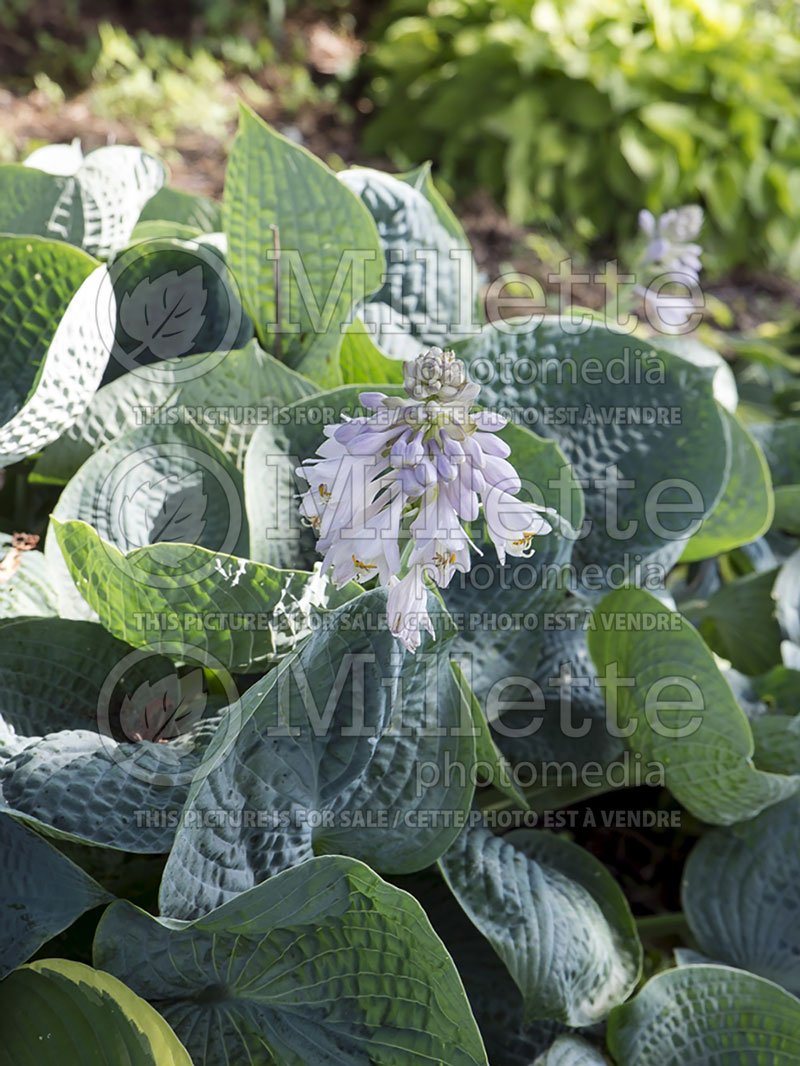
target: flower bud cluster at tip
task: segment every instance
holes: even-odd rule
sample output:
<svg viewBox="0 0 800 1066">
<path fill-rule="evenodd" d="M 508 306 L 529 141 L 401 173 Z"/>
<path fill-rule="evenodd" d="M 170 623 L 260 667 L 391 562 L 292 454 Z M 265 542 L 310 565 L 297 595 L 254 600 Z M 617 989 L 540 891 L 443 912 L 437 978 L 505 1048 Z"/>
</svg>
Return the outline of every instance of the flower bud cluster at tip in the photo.
<svg viewBox="0 0 800 1066">
<path fill-rule="evenodd" d="M 497 434 L 507 422 L 492 412 L 471 410 L 481 389 L 469 380 L 464 363 L 451 352 L 434 347 L 404 365 L 405 396 L 388 396 L 381 392 L 361 392 L 360 401 L 370 414 L 325 427 L 326 440 L 297 471 L 310 485 L 301 498 L 301 513 L 318 535 L 317 549 L 324 554 L 323 571 L 331 568 L 338 587 L 353 579 L 363 581 L 375 577 L 389 589 L 387 612 L 390 631 L 412 652 L 419 646 L 421 627 L 436 636 L 426 609 L 425 575 L 444 588 L 456 572 L 470 570 L 472 543 L 462 523 L 475 521 L 482 506 L 487 531 L 503 564 L 507 555 L 531 556 L 533 538 L 552 529 L 542 513 L 548 510 L 515 498 L 522 484 L 509 458 L 510 448 Z M 401 579 L 401 542 L 409 545 L 404 558 L 409 570 Z"/>
</svg>

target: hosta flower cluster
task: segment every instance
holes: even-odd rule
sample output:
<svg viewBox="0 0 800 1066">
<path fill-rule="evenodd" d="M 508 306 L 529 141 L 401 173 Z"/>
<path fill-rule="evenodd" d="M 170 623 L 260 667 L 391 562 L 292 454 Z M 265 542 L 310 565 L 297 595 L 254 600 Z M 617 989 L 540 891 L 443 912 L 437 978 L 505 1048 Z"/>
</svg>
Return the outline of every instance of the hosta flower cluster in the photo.
<svg viewBox="0 0 800 1066">
<path fill-rule="evenodd" d="M 502 564 L 507 555 L 526 556 L 534 553 L 533 538 L 552 529 L 542 512 L 549 510 L 516 498 L 522 483 L 509 458 L 510 448 L 497 434 L 507 421 L 493 412 L 471 410 L 481 388 L 468 380 L 464 363 L 451 352 L 434 347 L 404 365 L 405 396 L 388 396 L 380 392 L 362 392 L 359 400 L 371 414 L 326 427 L 326 442 L 297 471 L 310 485 L 301 502 L 302 513 L 318 534 L 318 547 L 337 585 L 375 577 L 390 589 L 387 609 L 389 629 L 412 652 L 419 646 L 421 628 L 434 632 L 426 607 L 425 576 L 444 589 L 457 571 L 469 572 L 474 545 L 464 524 L 476 521 L 482 504 L 486 528 Z"/>
</svg>

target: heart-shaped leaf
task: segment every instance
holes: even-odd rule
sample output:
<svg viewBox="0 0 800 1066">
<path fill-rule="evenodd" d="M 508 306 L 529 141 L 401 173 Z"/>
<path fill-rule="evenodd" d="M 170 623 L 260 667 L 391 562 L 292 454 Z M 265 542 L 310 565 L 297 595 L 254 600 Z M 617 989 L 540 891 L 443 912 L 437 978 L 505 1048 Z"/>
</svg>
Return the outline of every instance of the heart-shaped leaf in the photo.
<svg viewBox="0 0 800 1066">
<path fill-rule="evenodd" d="M 387 884 L 363 863 L 335 855 L 312 859 L 253 888 L 189 924 L 158 920 L 127 903 L 112 904 L 98 926 L 94 949 L 95 964 L 129 982 L 132 988 L 155 1004 L 185 1043 L 195 1062 L 215 1066 L 241 1061 L 317 1066 L 324 1062 L 371 1063 L 382 1066 L 424 1061 L 449 1066 L 486 1066 L 485 1052 L 454 964 L 413 897 Z"/>
<path fill-rule="evenodd" d="M 800 785 L 800 777 L 766 773 L 753 766 L 754 741 L 749 724 L 701 637 L 687 621 L 643 590 L 625 589 L 607 595 L 595 610 L 588 645 L 604 689 L 607 709 L 616 729 L 626 732 L 626 744 L 647 762 L 663 766 L 666 785 L 688 810 L 709 823 L 726 825 L 753 817 L 765 808 L 795 793 Z"/>
<path fill-rule="evenodd" d="M 794 797 L 731 829 L 716 830 L 703 837 L 694 848 L 685 867 L 682 888 L 683 907 L 701 951 L 711 958 L 758 974 L 781 985 L 794 994 L 800 993 L 800 799 Z"/>
<path fill-rule="evenodd" d="M 191 1059 L 171 1029 L 158 1012 L 116 978 L 81 963 L 59 959 L 48 959 L 24 966 L 0 983 L 0 1011 L 4 1019 L 2 1061 L 15 1066 L 65 1066 L 68 1062 L 104 1066 L 192 1066 Z"/>
<path fill-rule="evenodd" d="M 470 708 L 448 664 L 452 624 L 430 599 L 438 636 L 415 655 L 405 651 L 385 627 L 386 591 L 368 592 L 330 614 L 303 647 L 245 693 L 235 711 L 241 724 L 210 750 L 205 766 L 192 785 L 182 824 L 165 870 L 160 896 L 162 913 L 191 919 L 291 865 L 320 853 L 347 853 L 389 873 L 411 872 L 433 863 L 453 841 L 468 811 L 474 790 L 475 741 Z M 205 824 L 201 813 L 210 808 L 221 811 L 215 824 Z"/>
<path fill-rule="evenodd" d="M 663 972 L 652 978 L 632 1000 L 614 1009 L 609 1018 L 607 1041 L 617 1066 L 734 1066 L 762 1066 L 766 1061 L 772 1066 L 794 1066 L 800 1056 L 800 1001 L 776 985 L 756 976 L 722 966 L 695 965 Z"/>
<path fill-rule="evenodd" d="M 376 223 L 387 264 L 382 287 L 370 296 L 360 313 L 364 322 L 375 327 L 378 346 L 396 357 L 412 358 L 422 349 L 432 344 L 444 346 L 449 336 L 467 331 L 473 320 L 477 289 L 474 263 L 464 231 L 457 235 L 443 223 L 433 205 L 417 185 L 372 168 L 358 167 L 341 172 L 338 178 L 363 201 Z M 426 188 L 424 176 L 419 174 L 420 183 Z M 415 347 L 408 346 L 412 337 Z"/>
<path fill-rule="evenodd" d="M 3 936 L 0 945 L 0 979 L 25 962 L 45 943 L 68 926 L 86 910 L 109 901 L 111 896 L 82 870 L 43 839 L 7 815 L 0 813 L 0 860 L 4 875 L 0 882 L 0 903 L 4 916 Z"/>
<path fill-rule="evenodd" d="M 676 561 L 689 537 L 716 507 L 730 470 L 730 432 L 704 372 L 674 355 L 657 351 L 643 342 L 591 323 L 579 332 L 565 319 L 546 317 L 538 323 L 506 323 L 502 331 L 489 324 L 481 334 L 457 344 L 458 355 L 466 361 L 471 377 L 482 385 L 481 402 L 501 412 L 508 409 L 513 419 L 557 441 L 583 489 L 589 524 L 574 549 L 575 587 L 589 597 L 621 585 L 627 575 L 641 583 L 653 569 L 661 573 Z"/>
<path fill-rule="evenodd" d="M 384 263 L 376 226 L 364 204 L 319 160 L 269 127 L 248 108 L 241 106 L 239 130 L 228 161 L 223 208 L 223 223 L 228 243 L 228 260 L 235 275 L 240 281 L 244 305 L 253 320 L 263 347 L 323 385 L 336 385 L 342 380 L 337 358 L 343 331 L 355 304 L 379 286 Z"/>
<path fill-rule="evenodd" d="M 642 954 L 632 918 L 622 892 L 603 866 L 588 852 L 562 838 L 544 832 L 516 830 L 501 839 L 485 829 L 469 827 L 440 860 L 441 869 L 459 904 L 499 954 L 523 995 L 526 1019 L 556 1019 L 574 1027 L 595 1023 L 630 994 L 640 975 Z"/>
</svg>

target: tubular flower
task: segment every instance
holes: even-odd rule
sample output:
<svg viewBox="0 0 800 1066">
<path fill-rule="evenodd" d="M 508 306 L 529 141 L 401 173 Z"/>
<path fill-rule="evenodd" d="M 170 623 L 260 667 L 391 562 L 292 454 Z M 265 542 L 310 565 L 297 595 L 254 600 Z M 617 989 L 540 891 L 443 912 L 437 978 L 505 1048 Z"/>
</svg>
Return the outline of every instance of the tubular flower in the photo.
<svg viewBox="0 0 800 1066">
<path fill-rule="evenodd" d="M 510 447 L 497 435 L 507 420 L 490 412 L 471 410 L 480 388 L 469 381 L 463 361 L 435 346 L 404 366 L 405 397 L 392 397 L 379 392 L 361 392 L 359 401 L 371 414 L 325 427 L 326 441 L 296 471 L 310 486 L 301 498 L 301 513 L 318 535 L 317 549 L 324 554 L 323 572 L 333 567 L 333 578 L 339 588 L 351 579 L 362 581 L 375 577 L 388 589 L 387 621 L 391 631 L 411 653 L 420 645 L 422 628 L 435 634 L 426 608 L 425 576 L 444 589 L 457 571 L 468 572 L 471 566 L 470 547 L 474 547 L 462 523 L 476 520 L 482 504 L 488 534 L 502 564 L 507 556 L 531 556 L 534 537 L 552 530 L 543 514 L 554 511 L 516 499 L 522 483 L 509 459 Z M 401 561 L 401 540 L 407 548 Z M 403 561 L 409 570 L 401 576 Z"/>
</svg>

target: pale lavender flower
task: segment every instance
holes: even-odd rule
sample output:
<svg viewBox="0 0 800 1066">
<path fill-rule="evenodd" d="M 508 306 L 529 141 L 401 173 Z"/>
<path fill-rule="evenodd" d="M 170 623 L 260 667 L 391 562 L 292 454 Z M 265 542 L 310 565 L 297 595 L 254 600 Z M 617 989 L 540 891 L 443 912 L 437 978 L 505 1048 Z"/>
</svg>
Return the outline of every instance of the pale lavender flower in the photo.
<svg viewBox="0 0 800 1066">
<path fill-rule="evenodd" d="M 642 232 L 650 239 L 644 254 L 642 266 L 654 264 L 664 271 L 688 276 L 696 282 L 702 268 L 701 258 L 702 248 L 696 241 L 703 224 L 703 209 L 697 205 L 687 205 L 665 212 L 657 218 L 646 208 L 639 212 L 639 225 Z"/>
<path fill-rule="evenodd" d="M 297 471 L 310 485 L 301 500 L 301 513 L 318 534 L 318 550 L 324 554 L 323 571 L 332 568 L 335 584 L 375 577 L 389 590 L 387 612 L 390 631 L 412 652 L 419 646 L 422 628 L 434 635 L 427 608 L 426 575 L 440 587 L 447 587 L 456 571 L 470 571 L 472 543 L 462 523 L 476 520 L 482 505 L 487 529 L 502 564 L 507 556 L 531 556 L 534 537 L 552 529 L 543 514 L 553 511 L 516 499 L 522 483 L 509 459 L 510 447 L 496 435 L 507 420 L 491 412 L 471 411 L 480 387 L 469 381 L 463 361 L 435 346 L 404 366 L 405 397 L 391 397 L 379 392 L 362 392 L 360 401 L 370 414 L 325 428 L 326 439 L 313 458 L 305 461 Z M 409 571 L 401 577 L 401 542 L 410 544 L 404 560 Z"/>
</svg>

